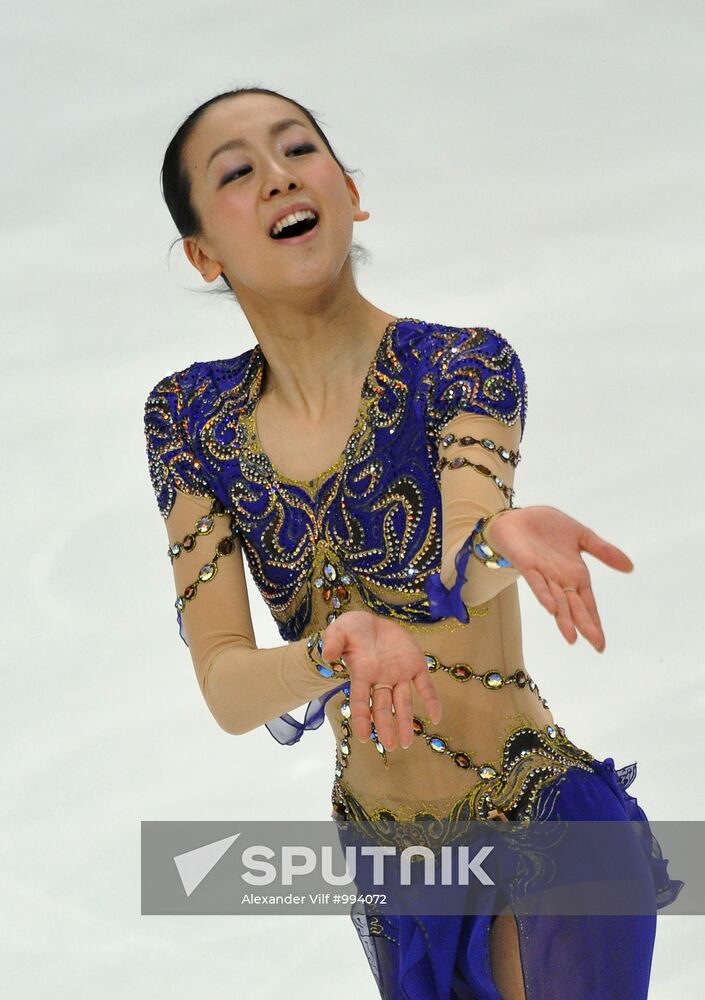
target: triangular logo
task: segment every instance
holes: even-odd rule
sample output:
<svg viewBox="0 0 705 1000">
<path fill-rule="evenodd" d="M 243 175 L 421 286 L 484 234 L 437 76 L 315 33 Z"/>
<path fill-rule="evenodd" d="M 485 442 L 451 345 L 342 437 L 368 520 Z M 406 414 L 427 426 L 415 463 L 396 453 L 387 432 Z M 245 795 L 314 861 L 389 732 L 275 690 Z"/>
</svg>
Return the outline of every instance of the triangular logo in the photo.
<svg viewBox="0 0 705 1000">
<path fill-rule="evenodd" d="M 238 834 L 213 842 L 174 857 L 174 861 L 180 876 L 182 885 L 188 897 L 194 891 L 240 835 Z"/>
</svg>

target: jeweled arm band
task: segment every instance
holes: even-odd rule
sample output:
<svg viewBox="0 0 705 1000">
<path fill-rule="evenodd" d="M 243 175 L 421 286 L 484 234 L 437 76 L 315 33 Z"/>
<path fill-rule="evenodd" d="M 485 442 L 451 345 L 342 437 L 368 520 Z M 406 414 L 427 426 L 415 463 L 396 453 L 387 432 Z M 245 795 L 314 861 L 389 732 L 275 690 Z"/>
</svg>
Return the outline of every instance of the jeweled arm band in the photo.
<svg viewBox="0 0 705 1000">
<path fill-rule="evenodd" d="M 515 452 L 503 446 L 498 444 L 493 440 L 487 437 L 479 439 L 469 435 L 458 437 L 452 432 L 443 436 L 440 441 L 442 447 L 446 449 L 455 443 L 464 446 L 480 445 L 487 450 L 496 454 L 504 461 L 516 467 L 520 460 L 521 456 L 519 452 Z M 448 464 L 447 460 L 441 460 L 444 464 Z M 445 467 L 442 464 L 440 468 Z"/>
<path fill-rule="evenodd" d="M 333 678 L 348 679 L 350 675 L 344 660 L 342 657 L 338 660 L 328 662 L 323 659 L 323 640 L 321 636 L 320 631 L 316 631 L 308 637 L 306 645 L 309 658 L 317 672 L 322 676 L 326 678 Z"/>
<path fill-rule="evenodd" d="M 516 507 L 504 508 L 478 520 L 469 540 L 473 556 L 489 568 L 512 568 L 512 563 L 491 547 L 484 535 L 484 531 L 494 517 L 508 510 L 517 510 L 522 508 Z"/>
<path fill-rule="evenodd" d="M 457 456 L 449 460 L 445 457 L 441 458 L 438 463 L 438 467 L 439 471 L 447 467 L 452 470 L 464 467 L 470 467 L 475 471 L 482 475 L 491 479 L 509 502 L 511 507 L 513 502 L 513 498 L 515 494 L 513 488 L 502 481 L 492 470 L 485 466 L 471 461 L 464 456 Z"/>
<path fill-rule="evenodd" d="M 211 533 L 215 523 L 214 516 L 223 516 L 229 513 L 217 498 L 213 498 L 209 512 L 196 520 L 193 532 L 188 534 L 180 541 L 176 541 L 169 545 L 167 554 L 171 562 L 180 556 L 183 551 L 188 552 L 194 549 L 198 538 Z"/>
<path fill-rule="evenodd" d="M 186 587 L 183 594 L 179 594 L 175 602 L 175 606 L 178 612 L 182 612 L 187 602 L 194 600 L 197 594 L 199 583 L 210 582 L 215 576 L 217 572 L 219 559 L 232 553 L 235 548 L 235 539 L 231 536 L 225 536 L 218 541 L 212 559 L 201 567 L 197 579 Z"/>
</svg>

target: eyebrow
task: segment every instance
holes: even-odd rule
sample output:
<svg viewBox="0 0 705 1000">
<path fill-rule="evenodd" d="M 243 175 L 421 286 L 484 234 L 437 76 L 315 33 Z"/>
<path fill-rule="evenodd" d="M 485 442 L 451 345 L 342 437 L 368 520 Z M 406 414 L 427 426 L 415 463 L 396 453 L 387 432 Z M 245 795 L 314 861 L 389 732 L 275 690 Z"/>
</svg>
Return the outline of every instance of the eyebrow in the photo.
<svg viewBox="0 0 705 1000">
<path fill-rule="evenodd" d="M 292 118 L 286 118 L 273 123 L 269 130 L 269 136 L 274 137 L 292 126 L 297 125 L 305 127 L 305 124 L 298 119 Z M 226 142 L 217 148 L 211 153 L 206 166 L 207 171 L 213 159 L 219 154 L 224 151 L 237 148 L 246 147 L 248 142 L 242 139 L 234 139 Z"/>
</svg>

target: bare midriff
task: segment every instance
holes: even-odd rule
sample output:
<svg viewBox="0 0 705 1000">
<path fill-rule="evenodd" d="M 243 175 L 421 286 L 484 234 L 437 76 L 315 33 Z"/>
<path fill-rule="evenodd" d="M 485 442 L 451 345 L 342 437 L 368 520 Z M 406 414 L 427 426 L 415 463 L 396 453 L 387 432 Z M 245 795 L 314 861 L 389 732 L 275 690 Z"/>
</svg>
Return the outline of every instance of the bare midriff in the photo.
<svg viewBox="0 0 705 1000">
<path fill-rule="evenodd" d="M 370 739 L 362 744 L 354 734 L 348 740 L 350 751 L 339 784 L 367 810 L 389 809 L 400 816 L 407 809 L 442 816 L 479 781 L 477 770 L 459 767 L 448 753 L 433 750 L 424 735 L 416 735 L 410 748 L 386 750 L 386 761 Z M 430 675 L 442 705 L 442 718 L 435 726 L 412 683 L 413 713 L 424 723 L 426 735 L 442 737 L 451 751 L 462 751 L 477 765 L 491 764 L 500 772 L 504 742 L 509 733 L 522 724 L 542 729 L 555 722 L 550 709 L 544 706 L 545 692 L 508 682 L 492 690 L 476 677 L 461 681 L 440 669 Z M 476 675 L 496 670 L 505 679 L 524 667 L 517 586 L 514 582 L 485 604 L 470 610 L 470 623 L 454 622 L 451 629 L 447 620 L 422 627 L 399 623 L 413 633 L 422 651 L 434 655 L 443 665 L 466 664 Z M 343 737 L 340 708 L 346 697 L 342 691 L 327 702 L 326 715 L 336 736 L 338 760 Z M 540 687 L 539 678 L 529 675 Z"/>
</svg>

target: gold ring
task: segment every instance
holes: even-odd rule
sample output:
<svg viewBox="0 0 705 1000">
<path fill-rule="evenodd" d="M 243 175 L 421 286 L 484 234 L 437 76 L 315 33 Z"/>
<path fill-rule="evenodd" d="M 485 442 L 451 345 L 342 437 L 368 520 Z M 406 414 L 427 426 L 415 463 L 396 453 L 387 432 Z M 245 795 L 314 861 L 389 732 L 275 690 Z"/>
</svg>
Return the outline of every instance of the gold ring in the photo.
<svg viewBox="0 0 705 1000">
<path fill-rule="evenodd" d="M 376 684 L 372 686 L 372 690 L 373 692 L 379 689 L 386 689 L 393 690 L 393 686 L 392 685 L 382 684 Z"/>
</svg>

